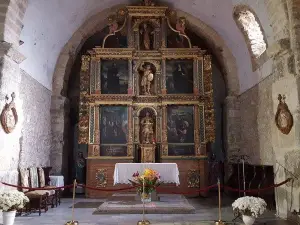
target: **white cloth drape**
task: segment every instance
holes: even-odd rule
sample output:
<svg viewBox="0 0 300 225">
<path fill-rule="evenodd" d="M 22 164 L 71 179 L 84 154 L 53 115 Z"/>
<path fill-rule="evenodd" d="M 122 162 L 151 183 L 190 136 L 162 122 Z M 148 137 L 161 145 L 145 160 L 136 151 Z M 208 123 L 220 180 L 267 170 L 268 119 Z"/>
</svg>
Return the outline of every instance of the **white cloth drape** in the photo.
<svg viewBox="0 0 300 225">
<path fill-rule="evenodd" d="M 114 185 L 119 184 L 130 184 L 129 178 L 130 179 L 132 179 L 132 175 L 138 171 L 140 175 L 141 174 L 143 173 L 144 169 L 149 168 L 150 168 L 160 173 L 162 183 L 174 183 L 178 186 L 180 184 L 179 177 L 179 172 L 178 167 L 176 163 L 118 163 L 115 165 L 114 176 Z"/>
<path fill-rule="evenodd" d="M 64 177 L 62 176 L 49 176 L 50 180 L 50 186 L 52 186 L 59 187 L 64 186 Z"/>
</svg>

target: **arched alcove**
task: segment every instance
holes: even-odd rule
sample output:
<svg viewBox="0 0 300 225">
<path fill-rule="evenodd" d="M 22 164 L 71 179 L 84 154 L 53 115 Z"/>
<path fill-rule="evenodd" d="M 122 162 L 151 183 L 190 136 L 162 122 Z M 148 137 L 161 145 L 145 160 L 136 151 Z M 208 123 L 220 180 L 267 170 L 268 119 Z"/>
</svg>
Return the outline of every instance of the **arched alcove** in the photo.
<svg viewBox="0 0 300 225">
<path fill-rule="evenodd" d="M 108 31 L 106 24 L 106 18 L 109 16 L 110 10 L 94 16 L 83 25 L 73 36 L 62 51 L 57 63 L 56 70 L 53 79 L 52 114 L 52 117 L 60 116 L 61 120 L 65 122 L 63 131 L 60 125 L 53 123 L 52 128 L 54 139 L 54 150 L 51 155 L 54 171 L 62 171 L 67 180 L 72 178 L 72 172 L 69 167 L 73 161 L 74 138 L 74 129 L 78 121 L 79 85 L 80 57 L 88 50 L 96 46 L 101 46 L 103 38 L 105 37 L 104 33 Z M 234 58 L 222 39 L 216 32 L 198 19 L 179 10 L 177 12 L 178 17 L 183 16 L 189 21 L 188 26 L 186 31 L 191 40 L 193 45 L 207 50 L 213 57 L 213 78 L 219 86 L 223 84 L 224 88 L 216 88 L 214 99 L 218 99 L 215 106 L 216 114 L 216 120 L 220 125 L 229 126 L 223 122 L 223 111 L 228 110 L 225 102 L 225 97 L 229 95 L 235 101 L 237 101 L 236 97 L 239 92 L 239 84 L 237 74 L 237 69 Z M 227 135 L 223 135 L 223 128 L 217 136 L 218 140 L 214 148 L 215 149 L 222 147 L 224 150 L 228 145 Z M 235 123 L 230 126 L 238 127 L 232 132 L 239 131 L 239 124 Z M 217 158 L 224 159 L 224 153 L 220 153 Z M 62 154 L 64 160 L 59 160 Z M 57 147 L 64 150 L 57 151 Z M 114 6 L 114 11 L 118 8 Z M 220 152 L 224 151 L 220 148 Z M 56 154 L 62 151 L 59 155 Z"/>
<path fill-rule="evenodd" d="M 259 64 L 259 59 L 263 56 L 267 48 L 267 41 L 262 27 L 258 18 L 255 13 L 250 7 L 243 5 L 239 5 L 234 8 L 233 16 L 235 20 L 237 25 L 243 34 L 244 37 L 248 47 L 250 55 L 251 55 L 253 67 L 253 70 L 256 70 L 260 63 Z"/>
</svg>

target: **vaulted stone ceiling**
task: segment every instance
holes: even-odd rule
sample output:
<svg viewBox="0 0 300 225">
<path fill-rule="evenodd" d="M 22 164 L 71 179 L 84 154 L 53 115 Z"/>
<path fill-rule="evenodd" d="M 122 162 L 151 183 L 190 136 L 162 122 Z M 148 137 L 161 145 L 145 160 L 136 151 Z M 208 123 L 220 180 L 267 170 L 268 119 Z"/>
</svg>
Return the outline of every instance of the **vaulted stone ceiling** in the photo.
<svg viewBox="0 0 300 225">
<path fill-rule="evenodd" d="M 52 90 L 52 80 L 54 71 L 58 57 L 62 49 L 79 27 L 92 16 L 104 10 L 117 4 L 131 4 L 135 2 L 124 0 L 29 0 L 29 4 L 24 19 L 24 27 L 21 34 L 21 40 L 25 42 L 20 47 L 22 52 L 27 58 L 20 66 L 24 70 L 47 88 Z M 240 89 L 241 93 L 251 87 L 265 77 L 269 75 L 269 71 L 272 66 L 267 63 L 262 69 L 253 72 L 249 52 L 244 38 L 241 32 L 238 28 L 233 18 L 233 12 L 234 6 L 241 3 L 249 5 L 256 13 L 263 27 L 269 43 L 273 41 L 272 30 L 269 24 L 266 10 L 263 1 L 258 1 L 250 0 L 246 1 L 238 0 L 168 0 L 164 2 L 159 2 L 160 5 L 167 5 L 175 9 L 179 9 L 197 18 L 215 30 L 222 38 L 231 51 L 236 60 L 239 79 Z"/>
</svg>

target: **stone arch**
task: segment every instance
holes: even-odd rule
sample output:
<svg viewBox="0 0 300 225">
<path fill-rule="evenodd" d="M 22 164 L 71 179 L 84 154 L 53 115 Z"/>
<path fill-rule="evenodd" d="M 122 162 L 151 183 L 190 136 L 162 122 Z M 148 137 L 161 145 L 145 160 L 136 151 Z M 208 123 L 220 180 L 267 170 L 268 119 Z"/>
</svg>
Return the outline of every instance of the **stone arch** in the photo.
<svg viewBox="0 0 300 225">
<path fill-rule="evenodd" d="M 259 59 L 263 57 L 266 53 L 267 47 L 268 49 L 267 39 L 261 23 L 258 17 L 254 11 L 249 6 L 245 5 L 238 5 L 234 7 L 233 13 L 233 17 L 238 27 L 243 34 L 246 43 L 251 57 L 253 72 L 257 69 L 259 65 Z"/>
<path fill-rule="evenodd" d="M 65 124 L 68 124 L 68 120 L 67 116 L 69 108 L 66 96 L 66 91 L 71 69 L 74 61 L 83 44 L 87 39 L 98 31 L 102 30 L 107 25 L 106 20 L 110 15 L 115 13 L 115 12 L 124 5 L 118 5 L 105 10 L 93 16 L 89 19 L 76 31 L 60 53 L 56 66 L 53 78 L 52 93 L 52 99 L 51 112 L 53 120 L 52 124 L 53 144 L 53 148 L 51 154 L 51 164 L 55 172 L 61 173 L 62 165 L 65 160 L 56 158 L 62 158 L 62 152 L 67 144 L 67 130 L 64 129 Z M 216 57 L 222 69 L 222 73 L 225 78 L 225 82 L 227 90 L 227 94 L 231 98 L 224 104 L 228 105 L 229 112 L 233 106 L 238 101 L 237 97 L 240 93 L 236 61 L 228 47 L 218 33 L 199 19 L 191 15 L 180 10 L 177 10 L 177 17 L 186 17 L 187 21 L 189 21 L 189 28 L 192 29 L 195 34 L 206 40 L 209 48 Z M 231 135 L 234 136 L 233 132 L 239 134 L 239 125 L 236 118 L 232 118 L 227 126 L 230 127 Z M 238 138 L 235 138 L 237 145 L 239 142 Z M 237 128 L 232 131 L 232 129 L 233 126 Z M 239 109 L 234 109 L 235 111 L 239 111 Z"/>
<path fill-rule="evenodd" d="M 93 16 L 84 23 L 73 35 L 66 45 L 65 45 L 58 58 L 53 78 L 53 83 L 52 87 L 54 96 L 65 96 L 65 90 L 69 77 L 71 68 L 78 52 L 85 41 L 96 32 L 102 30 L 107 25 L 106 22 L 107 17 L 115 12 L 119 8 L 123 5 L 119 5 L 105 10 Z M 224 71 L 222 71 L 225 76 L 227 88 L 230 95 L 239 95 L 239 80 L 238 78 L 236 62 L 234 57 L 224 41 L 217 32 L 197 18 L 180 10 L 177 10 L 178 17 L 185 16 L 189 22 L 189 25 L 197 35 L 207 40 L 213 52 L 218 59 Z"/>
</svg>

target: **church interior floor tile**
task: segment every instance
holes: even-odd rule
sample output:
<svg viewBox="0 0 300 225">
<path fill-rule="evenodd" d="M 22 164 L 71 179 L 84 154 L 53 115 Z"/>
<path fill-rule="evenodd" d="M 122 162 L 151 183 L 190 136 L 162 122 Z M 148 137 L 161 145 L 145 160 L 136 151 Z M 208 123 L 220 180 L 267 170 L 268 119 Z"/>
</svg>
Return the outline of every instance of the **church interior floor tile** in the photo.
<svg viewBox="0 0 300 225">
<path fill-rule="evenodd" d="M 218 220 L 218 207 L 216 198 L 188 198 L 187 201 L 196 209 L 195 214 L 150 214 L 146 215 L 146 219 L 150 221 L 154 225 L 210 225 L 214 225 L 213 221 Z M 141 214 L 112 214 L 92 215 L 96 208 L 75 208 L 75 220 L 79 221 L 79 225 L 134 225 L 143 218 Z M 72 210 L 69 206 L 72 206 L 72 199 L 62 199 L 61 205 L 53 209 L 50 208 L 48 212 L 38 216 L 38 213 L 33 213 L 29 215 L 25 215 L 16 218 L 15 225 L 41 225 L 39 224 L 48 225 L 62 225 L 71 220 Z M 263 216 L 256 220 L 256 224 L 273 225 L 288 225 L 291 223 L 275 217 L 275 212 L 267 211 Z M 231 222 L 234 217 L 230 203 L 234 200 L 226 199 L 222 208 L 222 220 Z M 103 199 L 84 199 L 76 199 L 76 203 L 81 202 L 107 202 Z M 243 224 L 238 218 L 237 222 Z M 0 225 L 2 222 L 2 218 L 0 218 Z"/>
</svg>

